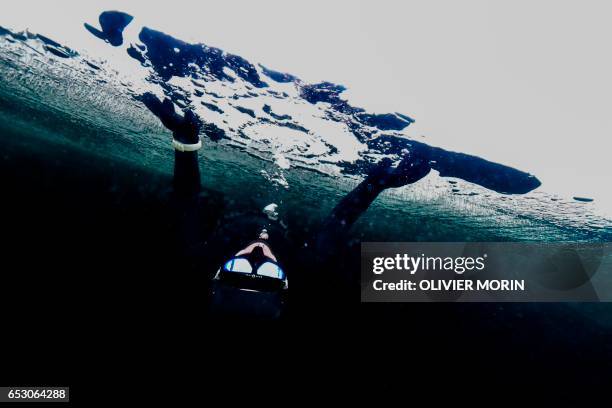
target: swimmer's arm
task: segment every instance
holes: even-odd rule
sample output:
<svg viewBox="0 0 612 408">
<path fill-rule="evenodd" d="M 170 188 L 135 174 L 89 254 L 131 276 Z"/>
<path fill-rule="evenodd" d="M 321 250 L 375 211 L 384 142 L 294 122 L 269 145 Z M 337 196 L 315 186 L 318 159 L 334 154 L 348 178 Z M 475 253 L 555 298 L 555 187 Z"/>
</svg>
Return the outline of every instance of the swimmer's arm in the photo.
<svg viewBox="0 0 612 408">
<path fill-rule="evenodd" d="M 173 187 L 175 192 L 187 194 L 199 194 L 201 187 L 201 179 L 200 175 L 198 153 L 197 151 L 189 152 L 183 152 L 175 150 L 174 156 L 175 156 L 174 166 Z"/>
<path fill-rule="evenodd" d="M 335 234 L 348 230 L 369 207 L 382 191 L 384 191 L 384 187 L 370 179 L 367 178 L 341 200 L 332 211 L 330 215 L 324 223 L 324 232 Z"/>
<path fill-rule="evenodd" d="M 173 139 L 183 145 L 190 146 L 194 146 L 200 142 L 199 132 L 202 124 L 195 114 L 189 110 L 185 110 L 183 115 L 176 113 L 174 106 L 171 100 L 167 98 L 161 101 L 154 95 L 149 92 L 139 97 L 139 98 L 155 116 L 157 116 L 165 127 L 172 131 Z M 200 192 L 200 175 L 198 159 L 198 151 L 183 151 L 175 150 L 174 177 L 173 183 L 175 192 L 181 194 L 196 194 Z"/>
<path fill-rule="evenodd" d="M 384 187 L 369 178 L 367 178 L 341 200 L 332 211 L 325 221 L 322 228 L 316 235 L 313 243 L 318 257 L 322 259 L 333 255 L 344 237 L 354 223 L 361 216 L 384 189 Z"/>
<path fill-rule="evenodd" d="M 198 146 L 201 146 L 199 132 L 202 124 L 195 114 L 190 110 L 184 110 L 182 115 L 175 111 L 174 103 L 168 98 L 161 101 L 154 95 L 149 92 L 137 98 L 162 122 L 162 124 L 172 132 L 174 150 L 174 174 L 173 181 L 175 216 L 174 224 L 177 228 L 177 242 L 180 253 L 188 256 L 184 259 L 192 259 L 191 255 L 198 253 L 201 240 L 199 194 L 201 189 L 198 153 Z"/>
<path fill-rule="evenodd" d="M 200 198 L 199 194 L 201 190 L 199 164 L 197 151 L 185 152 L 175 150 L 174 154 L 175 158 L 174 165 L 173 188 L 175 209 L 174 214 L 175 218 L 174 222 L 177 228 L 177 236 L 176 241 L 179 246 L 179 250 L 187 259 L 191 259 L 199 253 L 200 247 L 202 241 L 201 228 L 201 213 Z"/>
<path fill-rule="evenodd" d="M 397 167 L 393 167 L 390 159 L 383 159 L 358 186 L 343 198 L 333 210 L 324 225 L 324 233 L 334 235 L 348 231 L 350 228 L 369 207 L 379 194 L 388 188 L 396 188 L 416 182 L 426 176 L 430 170 L 429 162 L 424 158 L 413 156 L 407 156 L 399 163 Z"/>
</svg>

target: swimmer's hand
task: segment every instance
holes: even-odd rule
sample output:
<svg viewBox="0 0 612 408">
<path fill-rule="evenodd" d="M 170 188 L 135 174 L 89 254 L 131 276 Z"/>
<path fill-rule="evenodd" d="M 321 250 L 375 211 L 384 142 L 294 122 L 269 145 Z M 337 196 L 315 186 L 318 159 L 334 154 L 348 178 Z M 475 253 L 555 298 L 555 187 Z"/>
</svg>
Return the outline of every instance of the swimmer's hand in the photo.
<svg viewBox="0 0 612 408">
<path fill-rule="evenodd" d="M 375 185 L 383 189 L 400 187 L 414 183 L 425 177 L 430 172 L 431 168 L 428 161 L 424 158 L 410 155 L 406 157 L 399 163 L 397 167 L 393 167 L 391 159 L 385 158 L 374 168 L 370 172 L 367 178 L 371 184 Z"/>
<path fill-rule="evenodd" d="M 185 110 L 183 117 L 175 112 L 174 105 L 171 100 L 167 98 L 162 102 L 152 93 L 146 93 L 139 97 L 139 98 L 155 116 L 159 118 L 164 126 L 173 132 L 173 136 L 176 141 L 185 144 L 195 144 L 200 141 L 199 134 L 202 124 L 199 118 L 190 110 Z"/>
</svg>

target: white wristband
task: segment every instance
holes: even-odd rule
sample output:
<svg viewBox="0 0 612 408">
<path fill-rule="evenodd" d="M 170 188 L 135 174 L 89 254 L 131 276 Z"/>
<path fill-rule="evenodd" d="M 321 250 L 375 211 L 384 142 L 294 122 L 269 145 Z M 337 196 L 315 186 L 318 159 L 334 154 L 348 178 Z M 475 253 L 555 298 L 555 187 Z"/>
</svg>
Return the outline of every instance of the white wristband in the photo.
<svg viewBox="0 0 612 408">
<path fill-rule="evenodd" d="M 201 140 L 194 144 L 185 144 L 173 139 L 172 142 L 172 146 L 173 146 L 175 150 L 182 152 L 191 152 L 199 150 L 202 146 L 202 144 Z"/>
</svg>

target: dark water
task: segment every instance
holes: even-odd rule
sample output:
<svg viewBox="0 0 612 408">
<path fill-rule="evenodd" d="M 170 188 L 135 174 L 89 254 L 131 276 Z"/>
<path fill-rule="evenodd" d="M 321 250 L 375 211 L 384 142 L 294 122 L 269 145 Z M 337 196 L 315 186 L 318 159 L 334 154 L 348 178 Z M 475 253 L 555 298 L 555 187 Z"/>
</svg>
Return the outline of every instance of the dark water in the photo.
<svg viewBox="0 0 612 408">
<path fill-rule="evenodd" d="M 2 149 L 3 213 L 9 214 L 3 228 L 9 242 L 4 245 L 6 265 L 14 265 L 4 282 L 3 306 L 18 321 L 28 322 L 31 316 L 61 316 L 64 327 L 59 333 L 51 323 L 42 337 L 27 336 L 35 344 L 41 342 L 71 354 L 85 343 L 97 349 L 136 340 L 136 345 L 151 338 L 168 338 L 198 350 L 188 358 L 205 362 L 208 354 L 198 347 L 212 347 L 220 340 L 240 351 L 242 332 L 218 323 L 205 323 L 208 280 L 225 256 L 250 239 L 257 227 L 268 220 L 257 210 L 266 199 L 258 196 L 233 195 L 205 188 L 202 200 L 202 229 L 205 239 L 199 258 L 179 258 L 168 174 L 39 140 L 2 122 Z M 504 377 L 547 383 L 556 369 L 582 370 L 583 365 L 595 367 L 585 371 L 572 371 L 576 384 L 600 384 L 606 381 L 600 374 L 612 349 L 609 304 L 486 304 L 476 305 L 434 304 L 386 305 L 360 304 L 358 283 L 348 284 L 335 276 L 339 270 L 359 271 L 359 240 L 382 237 L 371 232 L 368 216 L 357 225 L 336 258 L 326 271 L 304 270 L 297 249 L 309 230 L 317 227 L 319 210 L 313 202 L 311 207 L 295 208 L 290 214 L 294 231 L 273 227 L 273 245 L 290 273 L 291 292 L 282 332 L 266 328 L 260 338 L 264 342 L 282 340 L 282 351 L 307 358 L 304 349 L 353 365 L 356 359 L 372 369 L 387 368 L 386 362 L 371 354 L 382 349 L 405 350 L 397 364 L 414 365 L 418 357 L 409 357 L 414 350 L 436 353 L 421 364 L 435 372 L 432 361 L 443 359 L 463 364 L 460 356 L 471 355 L 471 367 L 490 371 L 490 356 L 495 355 L 495 367 L 504 371 Z M 432 216 L 429 220 L 446 237 L 460 240 L 467 235 L 462 223 L 441 222 Z M 75 372 L 90 366 L 76 358 L 64 366 L 67 372 Z M 474 229 L 474 239 L 497 239 L 496 235 Z M 427 235 L 427 228 L 415 220 L 411 233 Z M 231 348 L 234 364 L 244 354 Z M 82 128 L 82 138 L 92 137 L 91 131 Z M 269 361 L 259 355 L 259 365 Z M 74 374 L 65 374 L 70 381 L 74 381 Z"/>
<path fill-rule="evenodd" d="M 170 194 L 172 160 L 169 136 L 149 113 L 128 95 L 46 57 L 26 60 L 3 49 L 0 71 L 0 157 L 4 222 L 2 308 L 15 326 L 4 334 L 22 347 L 60 350 L 70 356 L 63 364 L 66 382 L 78 381 L 79 374 L 119 354 L 123 362 L 136 354 L 150 364 L 168 353 L 198 364 L 214 364 L 222 373 L 246 355 L 258 366 L 268 364 L 268 355 L 292 355 L 280 365 L 305 364 L 313 354 L 344 367 L 361 365 L 372 373 L 396 364 L 408 372 L 416 364 L 427 373 L 446 375 L 434 362 L 452 362 L 461 373 L 467 361 L 485 377 L 495 367 L 505 379 L 523 379 L 534 387 L 556 382 L 555 372 L 562 369 L 575 384 L 604 385 L 612 351 L 612 308 L 607 304 L 433 304 L 359 304 L 359 241 L 499 241 L 525 240 L 610 241 L 609 222 L 570 203 L 551 205 L 546 197 L 522 198 L 493 196 L 487 203 L 447 194 L 438 195 L 409 190 L 380 198 L 360 220 L 331 262 L 314 271 L 304 259 L 303 244 L 337 202 L 356 183 L 297 168 L 285 173 L 290 189 L 269 182 L 259 170 L 277 171 L 272 163 L 225 144 L 206 144 L 201 157 L 204 190 L 200 204 L 202 241 L 196 256 L 183 257 L 178 249 L 181 234 L 176 229 L 176 208 Z M 273 245 L 289 274 L 291 283 L 289 306 L 279 328 L 246 324 L 239 327 L 207 320 L 206 295 L 211 275 L 225 258 L 249 240 L 263 223 L 270 226 Z M 285 227 L 266 218 L 260 210 L 271 202 L 278 203 Z M 379 376 L 374 385 L 401 384 L 401 376 L 384 381 Z M 210 349 L 224 342 L 223 353 L 212 359 Z M 152 354 L 143 351 L 152 343 L 159 344 Z M 59 375 L 41 370 L 38 375 Z M 245 342 L 253 347 L 245 354 Z"/>
</svg>

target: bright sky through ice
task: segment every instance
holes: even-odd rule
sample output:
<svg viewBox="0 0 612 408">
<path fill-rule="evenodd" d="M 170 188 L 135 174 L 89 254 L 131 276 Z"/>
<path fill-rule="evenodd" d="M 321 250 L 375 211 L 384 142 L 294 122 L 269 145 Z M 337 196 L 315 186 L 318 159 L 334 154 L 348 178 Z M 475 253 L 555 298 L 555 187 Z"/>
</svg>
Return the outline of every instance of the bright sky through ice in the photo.
<svg viewBox="0 0 612 408">
<path fill-rule="evenodd" d="M 465 0 L 356 1 L 332 0 L 286 1 L 279 0 L 241 1 L 49 1 L 14 1 L 3 6 L 0 25 L 39 32 L 76 49 L 96 50 L 111 47 L 86 32 L 81 24 L 86 21 L 96 25 L 99 12 L 106 10 L 123 10 L 135 16 L 131 29 L 146 25 L 185 40 L 216 46 L 274 69 L 291 73 L 308 81 L 326 80 L 343 84 L 350 89 L 345 95 L 354 105 L 378 112 L 402 112 L 416 119 L 415 129 L 430 144 L 476 155 L 534 173 L 543 183 L 542 190 L 567 197 L 580 196 L 595 198 L 597 207 L 608 215 L 612 214 L 612 190 L 609 179 L 612 173 L 612 114 L 612 55 L 610 51 L 612 3 L 606 1 L 528 0 L 501 1 Z"/>
</svg>

